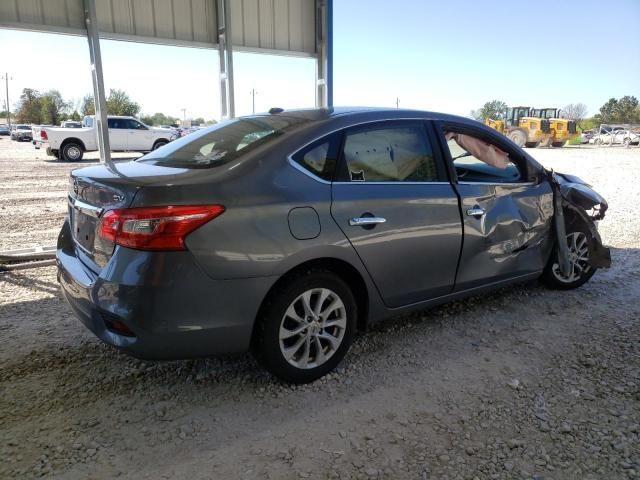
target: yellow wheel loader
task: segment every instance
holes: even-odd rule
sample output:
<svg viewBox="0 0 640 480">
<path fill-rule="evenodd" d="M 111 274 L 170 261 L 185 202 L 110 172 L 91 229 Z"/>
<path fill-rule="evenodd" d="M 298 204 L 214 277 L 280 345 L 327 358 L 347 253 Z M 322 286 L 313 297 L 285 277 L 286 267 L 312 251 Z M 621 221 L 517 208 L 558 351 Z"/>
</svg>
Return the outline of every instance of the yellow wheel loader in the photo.
<svg viewBox="0 0 640 480">
<path fill-rule="evenodd" d="M 550 122 L 551 135 L 551 145 L 554 147 L 559 148 L 564 146 L 568 140 L 574 138 L 578 135 L 576 122 L 572 120 L 560 118 L 560 109 L 552 108 L 544 108 L 542 109 L 532 109 L 530 114 L 534 117 L 547 120 Z"/>
<path fill-rule="evenodd" d="M 523 147 L 534 148 L 543 144 L 547 145 L 551 143 L 551 138 L 550 121 L 532 116 L 530 114 L 531 107 L 514 107 L 508 108 L 501 118 L 486 118 L 485 124 L 505 135 L 511 140 L 519 146 Z"/>
</svg>

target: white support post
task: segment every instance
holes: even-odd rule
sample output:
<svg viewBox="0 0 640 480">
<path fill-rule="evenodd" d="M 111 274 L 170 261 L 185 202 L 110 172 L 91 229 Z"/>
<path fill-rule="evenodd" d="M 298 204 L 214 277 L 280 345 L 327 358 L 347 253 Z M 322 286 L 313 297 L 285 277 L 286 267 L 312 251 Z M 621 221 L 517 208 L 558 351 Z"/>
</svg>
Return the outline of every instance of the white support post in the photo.
<svg viewBox="0 0 640 480">
<path fill-rule="evenodd" d="M 91 70 L 94 94 L 95 114 L 95 119 L 94 126 L 96 130 L 101 163 L 106 164 L 109 168 L 113 168 L 113 163 L 110 154 L 110 147 L 108 130 L 106 100 L 104 84 L 97 18 L 95 0 L 84 0 L 84 12 L 91 65 Z"/>
<path fill-rule="evenodd" d="M 332 34 L 333 27 L 332 25 L 333 7 L 332 0 L 316 0 L 316 53 L 317 57 L 316 70 L 316 107 L 323 107 L 327 108 L 333 106 L 333 69 L 332 63 L 333 59 Z"/>
<path fill-rule="evenodd" d="M 233 64 L 232 40 L 230 28 L 231 22 L 231 9 L 229 0 L 217 0 L 217 25 L 220 71 L 220 80 L 221 112 L 222 119 L 229 119 L 235 117 L 234 85 Z"/>
</svg>

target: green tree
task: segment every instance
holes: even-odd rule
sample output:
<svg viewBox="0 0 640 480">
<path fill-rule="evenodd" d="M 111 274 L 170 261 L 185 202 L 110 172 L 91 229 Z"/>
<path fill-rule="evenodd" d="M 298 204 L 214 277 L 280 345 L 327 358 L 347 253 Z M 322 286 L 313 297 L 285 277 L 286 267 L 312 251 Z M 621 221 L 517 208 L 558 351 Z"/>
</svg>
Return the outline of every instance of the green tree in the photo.
<svg viewBox="0 0 640 480">
<path fill-rule="evenodd" d="M 64 101 L 59 91 L 55 90 L 51 90 L 41 95 L 40 100 L 41 119 L 42 123 L 52 125 L 58 125 L 59 123 L 67 118 L 66 110 L 68 109 L 69 103 Z"/>
<path fill-rule="evenodd" d="M 106 101 L 108 114 L 114 115 L 131 116 L 136 116 L 140 110 L 140 105 L 133 101 L 124 91 L 116 89 L 110 89 L 109 95 Z"/>
<path fill-rule="evenodd" d="M 506 111 L 508 107 L 506 103 L 502 101 L 498 100 L 493 100 L 489 102 L 486 102 L 479 110 L 475 110 L 471 112 L 472 117 L 479 121 L 484 121 L 489 118 L 494 119 L 504 119 Z"/>
<path fill-rule="evenodd" d="M 139 117 L 141 118 L 140 119 L 145 125 L 152 126 L 154 125 L 154 121 L 153 116 L 147 115 L 143 115 Z"/>
<path fill-rule="evenodd" d="M 19 123 L 36 124 L 41 124 L 41 110 L 40 93 L 36 90 L 29 88 L 24 88 L 19 101 L 19 105 L 15 114 L 16 118 Z"/>
<path fill-rule="evenodd" d="M 203 117 L 200 117 L 193 119 L 192 122 L 193 125 L 201 125 L 205 123 L 205 121 Z"/>
<path fill-rule="evenodd" d="M 80 121 L 83 119 L 77 110 L 74 110 L 72 114 L 70 115 L 69 119 L 75 121 Z"/>
<path fill-rule="evenodd" d="M 625 96 L 619 99 L 611 98 L 600 108 L 600 113 L 595 116 L 601 123 L 634 123 L 640 121 L 640 115 L 638 111 L 639 100 L 634 96 Z"/>
<path fill-rule="evenodd" d="M 82 101 L 81 108 L 80 110 L 82 115 L 85 116 L 91 115 L 95 115 L 95 105 L 93 96 L 89 95 L 85 95 Z"/>
</svg>

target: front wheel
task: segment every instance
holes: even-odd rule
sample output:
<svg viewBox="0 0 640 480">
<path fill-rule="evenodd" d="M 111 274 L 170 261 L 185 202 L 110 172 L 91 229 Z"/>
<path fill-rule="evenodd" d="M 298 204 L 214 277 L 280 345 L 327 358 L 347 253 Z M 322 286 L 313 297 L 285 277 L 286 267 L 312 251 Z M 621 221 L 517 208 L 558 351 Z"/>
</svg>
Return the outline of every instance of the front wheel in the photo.
<svg viewBox="0 0 640 480">
<path fill-rule="evenodd" d="M 68 162 L 79 161 L 83 158 L 83 150 L 82 146 L 78 144 L 73 142 L 69 142 L 63 146 L 60 152 L 60 155 L 63 160 Z"/>
<path fill-rule="evenodd" d="M 508 134 L 508 138 L 520 147 L 524 147 L 526 140 L 526 135 L 523 131 L 519 130 L 514 130 Z"/>
<path fill-rule="evenodd" d="M 566 142 L 567 141 L 557 141 L 559 142 L 554 142 L 553 141 L 552 146 L 556 148 L 560 148 L 564 146 Z"/>
<path fill-rule="evenodd" d="M 329 271 L 313 269 L 294 278 L 269 299 L 258 322 L 254 347 L 254 354 L 267 370 L 284 381 L 298 384 L 311 382 L 325 375 L 336 367 L 347 353 L 355 331 L 357 311 L 356 301 L 350 288 L 341 278 Z"/>
<path fill-rule="evenodd" d="M 540 141 L 536 141 L 538 142 L 526 142 L 525 145 L 526 148 L 536 148 L 540 145 Z"/>
<path fill-rule="evenodd" d="M 578 288 L 589 280 L 595 273 L 596 269 L 590 265 L 589 239 L 591 234 L 585 226 L 581 224 L 567 225 L 566 243 L 569 249 L 569 274 L 565 275 L 561 272 L 558 260 L 557 247 L 554 251 L 541 277 L 541 281 L 550 288 L 564 290 L 568 290 Z"/>
</svg>

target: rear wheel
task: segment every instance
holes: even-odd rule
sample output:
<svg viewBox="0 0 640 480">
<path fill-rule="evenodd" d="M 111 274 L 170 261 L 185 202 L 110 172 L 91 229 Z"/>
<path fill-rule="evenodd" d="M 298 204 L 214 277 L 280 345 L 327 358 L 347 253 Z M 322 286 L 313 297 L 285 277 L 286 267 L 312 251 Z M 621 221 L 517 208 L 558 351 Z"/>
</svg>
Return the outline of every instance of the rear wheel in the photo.
<svg viewBox="0 0 640 480">
<path fill-rule="evenodd" d="M 596 269 L 589 264 L 590 259 L 589 244 L 591 234 L 582 222 L 577 222 L 567 226 L 566 242 L 569 250 L 569 260 L 570 266 L 568 275 L 564 275 L 560 269 L 558 258 L 557 247 L 554 251 L 542 275 L 541 280 L 546 286 L 555 289 L 567 290 L 577 288 L 587 282 L 595 273 Z"/>
<path fill-rule="evenodd" d="M 306 383 L 316 380 L 334 369 L 340 362 L 347 352 L 356 328 L 357 307 L 353 294 L 348 286 L 341 278 L 329 271 L 314 269 L 291 279 L 269 299 L 258 322 L 254 347 L 254 354 L 267 370 L 284 381 L 294 383 Z"/>
<path fill-rule="evenodd" d="M 540 142 L 540 146 L 543 147 L 550 147 L 552 143 L 552 138 L 550 137 L 546 139 L 545 139 Z"/>
<path fill-rule="evenodd" d="M 560 148 L 564 146 L 566 142 L 567 141 L 560 141 L 558 142 L 554 142 L 553 141 L 552 146 L 556 148 Z"/>
<path fill-rule="evenodd" d="M 508 133 L 508 138 L 520 147 L 524 146 L 526 142 L 526 135 L 523 131 L 519 130 L 514 130 L 514 131 Z"/>
<path fill-rule="evenodd" d="M 152 150 L 155 150 L 169 143 L 167 140 L 161 139 L 163 140 L 159 140 L 154 143 Z"/>
<path fill-rule="evenodd" d="M 73 142 L 69 142 L 64 145 L 61 150 L 61 158 L 66 161 L 70 162 L 75 161 L 80 161 L 83 156 L 83 150 L 82 146 L 77 143 Z"/>
<path fill-rule="evenodd" d="M 540 145 L 540 141 L 536 141 L 538 142 L 527 142 L 525 143 L 525 147 L 530 148 L 536 148 Z"/>
</svg>

